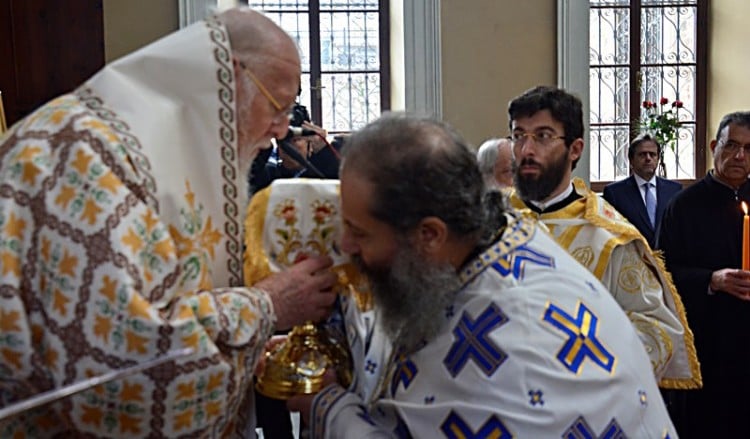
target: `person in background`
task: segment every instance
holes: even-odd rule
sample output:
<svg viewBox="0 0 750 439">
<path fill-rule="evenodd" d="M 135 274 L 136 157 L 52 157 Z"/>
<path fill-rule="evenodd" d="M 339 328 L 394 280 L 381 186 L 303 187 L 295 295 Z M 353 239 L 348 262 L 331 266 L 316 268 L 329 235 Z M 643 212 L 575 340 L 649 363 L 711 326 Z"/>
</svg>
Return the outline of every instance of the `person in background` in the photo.
<svg viewBox="0 0 750 439">
<path fill-rule="evenodd" d="M 296 104 L 290 122 L 290 130 L 284 138 L 276 139 L 272 148 L 258 154 L 253 164 L 248 178 L 249 186 L 249 191 L 251 195 L 266 187 L 274 180 L 280 178 L 320 178 L 337 179 L 340 156 L 340 150 L 343 144 L 343 136 L 336 136 L 329 144 L 326 130 L 311 122 L 307 108 L 300 104 Z"/>
<path fill-rule="evenodd" d="M 326 138 L 328 132 L 310 121 L 310 116 L 306 107 L 296 102 L 293 108 L 289 122 L 290 129 L 283 138 L 275 139 L 273 147 L 259 153 L 253 162 L 248 180 L 250 196 L 269 186 L 274 180 L 282 178 L 338 178 L 339 152 L 341 144 L 338 136 L 330 145 Z M 266 437 L 277 439 L 291 439 L 295 437 L 291 417 L 284 401 L 270 398 L 256 391 L 255 396 L 258 427 Z M 287 334 L 287 330 L 277 331 L 277 335 Z"/>
<path fill-rule="evenodd" d="M 598 437 L 607 434 L 635 437 L 662 437 L 675 434 L 651 373 L 650 363 L 628 319 L 602 285 L 540 229 L 537 222 L 508 210 L 487 195 L 474 154 L 458 134 L 442 122 L 400 114 L 387 114 L 348 138 L 341 171 L 341 204 L 343 231 L 341 247 L 369 278 L 375 310 L 362 309 L 355 300 L 346 301 L 344 317 L 354 362 L 354 384 L 348 390 L 334 383 L 315 396 L 297 396 L 288 402 L 309 421 L 312 438 L 337 437 Z"/>
<path fill-rule="evenodd" d="M 510 141 L 506 138 L 493 138 L 485 141 L 479 148 L 477 152 L 477 159 L 479 167 L 488 188 L 500 188 L 509 187 L 513 185 L 512 158 L 512 146 Z"/>
<path fill-rule="evenodd" d="M 649 134 L 645 133 L 636 137 L 631 143 L 628 150 L 628 155 L 631 171 L 631 175 L 623 180 L 609 184 L 603 189 L 603 198 L 619 211 L 624 217 L 640 231 L 651 247 L 655 247 L 656 229 L 670 200 L 682 189 L 681 184 L 656 176 L 656 169 L 662 157 L 662 148 Z"/>
<path fill-rule="evenodd" d="M 650 357 L 654 375 L 661 386 L 667 388 L 694 388 L 700 386 L 701 380 L 693 339 L 681 301 L 661 260 L 654 255 L 640 232 L 603 199 L 588 189 L 583 181 L 572 177 L 572 172 L 584 149 L 582 105 L 580 99 L 557 87 L 537 86 L 510 101 L 508 111 L 514 155 L 514 188 L 509 196 L 510 203 L 545 224 L 556 241 L 602 282 L 629 317 Z"/>
<path fill-rule="evenodd" d="M 750 362 L 750 290 L 750 271 L 743 267 L 743 216 L 742 203 L 750 203 L 750 111 L 728 113 L 721 120 L 714 140 L 709 143 L 713 157 L 713 169 L 703 178 L 676 195 L 663 216 L 657 238 L 657 248 L 663 251 L 666 262 L 685 305 L 690 323 L 693 329 L 704 382 L 703 389 L 683 392 L 684 411 L 674 418 L 681 438 L 724 437 L 750 437 L 750 425 L 747 421 L 750 404 L 747 399 L 736 397 L 750 392 L 747 366 Z"/>
<path fill-rule="evenodd" d="M 52 100 L 15 125 L 0 144 L 0 354 L 0 407 L 102 374 L 157 358 L 175 349 L 192 348 L 193 354 L 1 422 L 0 437 L 255 437 L 251 384 L 254 369 L 272 332 L 326 316 L 335 298 L 330 257 L 311 258 L 248 287 L 242 279 L 242 221 L 247 195 L 240 189 L 257 151 L 288 131 L 288 114 L 299 86 L 300 60 L 294 41 L 268 18 L 250 9 L 231 9 L 168 36 L 106 66 L 75 91 Z"/>
</svg>

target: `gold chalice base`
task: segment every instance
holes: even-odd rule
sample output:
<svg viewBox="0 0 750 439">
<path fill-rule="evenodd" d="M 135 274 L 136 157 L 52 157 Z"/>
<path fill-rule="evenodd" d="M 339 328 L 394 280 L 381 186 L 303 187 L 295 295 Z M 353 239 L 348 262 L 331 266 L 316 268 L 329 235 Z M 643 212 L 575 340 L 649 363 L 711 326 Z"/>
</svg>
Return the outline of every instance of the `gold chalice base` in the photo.
<svg viewBox="0 0 750 439">
<path fill-rule="evenodd" d="M 263 374 L 257 379 L 256 388 L 263 395 L 277 399 L 285 400 L 295 395 L 316 393 L 322 389 L 324 376 L 327 369 L 344 363 L 348 364 L 348 358 L 341 358 L 341 347 L 325 337 L 323 333 L 311 321 L 302 325 L 294 327 L 288 336 L 287 340 L 271 352 L 266 353 L 266 364 Z"/>
</svg>

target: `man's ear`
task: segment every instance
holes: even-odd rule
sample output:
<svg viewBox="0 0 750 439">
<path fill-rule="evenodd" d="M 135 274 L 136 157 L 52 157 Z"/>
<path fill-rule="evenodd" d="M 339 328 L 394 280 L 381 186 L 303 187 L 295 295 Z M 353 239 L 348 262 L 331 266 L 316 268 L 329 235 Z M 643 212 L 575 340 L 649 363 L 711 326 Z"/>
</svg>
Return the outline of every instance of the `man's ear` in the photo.
<svg viewBox="0 0 750 439">
<path fill-rule="evenodd" d="M 713 156 L 714 153 L 715 155 L 715 149 L 718 143 L 716 139 L 715 139 L 711 141 L 709 146 Z"/>
<path fill-rule="evenodd" d="M 569 157 L 572 162 L 581 157 L 584 146 L 584 142 L 582 138 L 578 138 L 573 141 L 568 149 L 569 151 Z"/>
<path fill-rule="evenodd" d="M 431 216 L 423 219 L 416 228 L 415 241 L 416 247 L 426 256 L 436 255 L 441 251 L 448 238 L 448 226 L 438 217 Z"/>
</svg>

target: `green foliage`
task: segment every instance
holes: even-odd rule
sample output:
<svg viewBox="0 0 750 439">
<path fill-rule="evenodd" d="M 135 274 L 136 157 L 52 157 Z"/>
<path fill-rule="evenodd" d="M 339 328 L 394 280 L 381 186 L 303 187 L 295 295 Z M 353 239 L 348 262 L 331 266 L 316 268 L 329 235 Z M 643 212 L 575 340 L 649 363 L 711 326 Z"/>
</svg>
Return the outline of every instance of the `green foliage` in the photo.
<svg viewBox="0 0 750 439">
<path fill-rule="evenodd" d="M 663 96 L 658 104 L 647 100 L 642 103 L 644 110 L 640 123 L 640 128 L 642 132 L 648 133 L 663 147 L 669 147 L 675 154 L 675 143 L 678 133 L 678 129 L 680 125 L 678 110 L 684 107 L 682 101 L 676 100 L 671 103 Z"/>
</svg>

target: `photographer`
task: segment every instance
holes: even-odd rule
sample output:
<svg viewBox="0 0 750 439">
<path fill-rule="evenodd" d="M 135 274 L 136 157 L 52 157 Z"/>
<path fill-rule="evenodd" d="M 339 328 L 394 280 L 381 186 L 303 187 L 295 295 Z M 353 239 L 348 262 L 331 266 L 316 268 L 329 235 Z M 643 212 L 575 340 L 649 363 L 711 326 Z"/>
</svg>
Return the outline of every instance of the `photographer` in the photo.
<svg viewBox="0 0 750 439">
<path fill-rule="evenodd" d="M 269 185 L 272 181 L 278 178 L 293 178 L 297 177 L 316 178 L 338 178 L 338 169 L 339 163 L 338 150 L 343 142 L 341 137 L 337 137 L 331 146 L 326 139 L 327 132 L 322 128 L 312 123 L 306 107 L 300 104 L 295 104 L 290 122 L 290 128 L 286 137 L 282 139 L 276 139 L 276 145 L 272 148 L 257 156 L 252 167 L 250 179 L 250 193 L 253 194 Z"/>
</svg>

